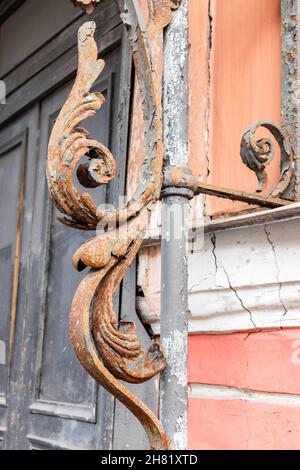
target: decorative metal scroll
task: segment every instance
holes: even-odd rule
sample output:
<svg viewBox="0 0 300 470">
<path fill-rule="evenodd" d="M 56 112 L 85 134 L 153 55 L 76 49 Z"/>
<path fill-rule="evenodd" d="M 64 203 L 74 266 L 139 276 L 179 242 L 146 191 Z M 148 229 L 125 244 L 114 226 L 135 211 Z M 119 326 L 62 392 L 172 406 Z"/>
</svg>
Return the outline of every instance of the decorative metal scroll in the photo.
<svg viewBox="0 0 300 470">
<path fill-rule="evenodd" d="M 256 193 L 243 191 L 210 184 L 186 174 L 182 174 L 174 170 L 168 185 L 183 186 L 193 189 L 194 194 L 204 194 L 226 199 L 243 202 L 250 204 L 273 209 L 289 205 L 298 198 L 295 185 L 295 170 L 294 155 L 289 140 L 279 128 L 273 123 L 266 121 L 260 121 L 251 125 L 244 134 L 241 141 L 240 154 L 243 162 L 248 168 L 256 173 L 259 185 Z M 273 159 L 275 154 L 274 147 L 272 140 L 268 138 L 262 138 L 257 140 L 255 135 L 257 130 L 262 127 L 267 129 L 271 134 L 279 146 L 280 150 L 281 164 L 281 171 L 279 181 L 274 189 L 267 194 L 261 194 L 266 188 L 268 181 L 268 177 L 266 172 L 266 168 Z"/>
<path fill-rule="evenodd" d="M 78 34 L 78 49 L 79 55 L 77 76 L 71 92 L 59 115 L 50 137 L 47 162 L 47 177 L 51 194 L 59 211 L 65 216 L 59 219 L 65 225 L 82 230 L 96 230 L 98 224 L 109 229 L 90 239 L 76 251 L 73 260 L 74 268 L 80 271 L 90 267 L 89 272 L 80 284 L 73 300 L 70 315 L 70 334 L 75 353 L 84 368 L 96 381 L 125 405 L 143 425 L 153 450 L 164 450 L 169 448 L 169 439 L 157 417 L 133 394 L 120 381 L 137 384 L 145 382 L 163 371 L 166 366 L 166 361 L 158 344 L 154 342 L 146 354 L 141 347 L 133 322 L 119 322 L 113 308 L 113 298 L 126 272 L 140 249 L 144 234 L 149 225 L 152 208 L 160 197 L 164 178 L 164 186 L 187 187 L 197 194 L 209 194 L 268 207 L 278 207 L 290 203 L 282 198 L 292 181 L 294 165 L 293 156 L 288 141 L 272 122 L 260 122 L 250 127 L 243 136 L 241 147 L 241 156 L 244 163 L 258 175 L 260 193 L 267 183 L 265 167 L 273 158 L 272 142 L 267 139 L 255 140 L 255 131 L 261 126 L 267 128 L 279 144 L 281 151 L 281 179 L 274 191 L 267 196 L 219 187 L 200 182 L 183 168 L 172 168 L 163 179 L 163 139 L 161 97 L 147 38 L 167 26 L 171 19 L 171 10 L 177 8 L 181 0 L 148 0 L 150 18 L 146 29 L 142 27 L 136 0 L 117 0 L 122 20 L 127 28 L 142 99 L 145 135 L 142 178 L 137 192 L 127 204 L 111 212 L 99 211 L 88 192 L 79 193 L 73 182 L 75 172 L 80 184 L 87 188 L 96 188 L 111 181 L 116 173 L 115 160 L 109 149 L 89 136 L 88 132 L 79 126 L 86 119 L 94 115 L 102 106 L 105 97 L 100 93 L 91 93 L 91 88 L 105 66 L 104 60 L 99 59 L 94 34 L 96 26 L 92 21 L 82 24 Z M 76 5 L 91 13 L 101 0 L 70 0 Z M 88 163 L 79 163 L 84 157 L 88 157 Z"/>
<path fill-rule="evenodd" d="M 80 284 L 73 300 L 70 316 L 70 333 L 75 352 L 82 365 L 95 380 L 118 399 L 134 414 L 144 427 L 150 442 L 151 449 L 164 450 L 169 448 L 169 439 L 156 416 L 147 408 L 145 404 L 129 391 L 120 381 L 139 384 L 151 379 L 165 369 L 166 362 L 158 344 L 154 343 L 145 354 L 137 337 L 135 323 L 121 322 L 118 326 L 118 319 L 113 310 L 113 297 L 119 287 L 126 271 L 134 259 L 141 246 L 143 236 L 149 224 L 152 207 L 160 197 L 163 179 L 163 155 L 161 98 L 148 44 L 147 33 L 142 26 L 135 0 L 118 0 L 122 20 L 127 27 L 136 73 L 142 95 L 145 136 L 143 174 L 139 188 L 134 196 L 125 206 L 110 212 L 99 212 L 89 193 L 79 193 L 73 183 L 74 173 L 77 167 L 77 178 L 84 187 L 95 188 L 110 181 L 115 176 L 116 168 L 114 157 L 104 145 L 91 138 L 86 130 L 79 127 L 81 122 L 94 115 L 104 102 L 104 97 L 99 93 L 91 93 L 90 89 L 105 66 L 104 61 L 99 59 L 94 34 L 96 26 L 94 22 L 87 22 L 80 27 L 78 35 L 78 47 L 79 55 L 77 76 L 70 95 L 63 107 L 54 126 L 49 143 L 47 163 L 47 177 L 51 194 L 59 211 L 65 215 L 59 220 L 66 225 L 82 230 L 95 230 L 99 224 L 114 228 L 92 238 L 77 250 L 73 260 L 74 268 L 80 271 L 90 267 L 89 272 Z M 149 0 L 150 16 L 147 30 L 152 34 L 167 25 L 171 18 L 171 9 L 176 7 L 178 0 Z M 72 1 L 91 12 L 98 1 L 76 0 Z M 78 165 L 81 159 L 88 156 L 88 163 Z"/>
<path fill-rule="evenodd" d="M 266 171 L 266 166 L 273 160 L 275 153 L 273 143 L 269 138 L 263 138 L 256 141 L 255 134 L 260 127 L 266 128 L 273 136 L 280 147 L 281 157 L 281 171 L 280 180 L 276 187 L 270 194 L 271 197 L 281 198 L 291 184 L 294 173 L 294 159 L 290 143 L 281 130 L 277 128 L 275 124 L 267 121 L 259 121 L 248 128 L 243 136 L 241 144 L 241 157 L 244 164 L 250 169 L 256 173 L 259 182 L 258 193 L 262 192 L 267 187 L 268 177 Z"/>
</svg>

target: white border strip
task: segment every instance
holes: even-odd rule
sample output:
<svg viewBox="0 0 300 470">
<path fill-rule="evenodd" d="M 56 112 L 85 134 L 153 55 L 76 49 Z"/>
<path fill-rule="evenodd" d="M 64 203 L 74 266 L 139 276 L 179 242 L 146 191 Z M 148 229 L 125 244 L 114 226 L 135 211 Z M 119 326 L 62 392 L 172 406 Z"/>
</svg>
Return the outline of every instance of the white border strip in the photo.
<svg viewBox="0 0 300 470">
<path fill-rule="evenodd" d="M 294 395 L 269 392 L 262 392 L 214 385 L 190 384 L 190 390 L 189 399 L 196 399 L 215 400 L 224 401 L 233 401 L 237 400 L 248 401 L 267 404 L 285 406 L 300 408 L 300 395 Z"/>
</svg>

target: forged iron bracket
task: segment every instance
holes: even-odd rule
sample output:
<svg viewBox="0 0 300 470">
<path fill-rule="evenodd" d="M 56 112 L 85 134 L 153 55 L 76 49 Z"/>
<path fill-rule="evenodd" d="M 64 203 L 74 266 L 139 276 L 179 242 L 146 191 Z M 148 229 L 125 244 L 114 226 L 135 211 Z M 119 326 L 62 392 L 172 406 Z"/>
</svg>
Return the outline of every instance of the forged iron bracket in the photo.
<svg viewBox="0 0 300 470">
<path fill-rule="evenodd" d="M 80 27 L 78 35 L 78 71 L 73 88 L 56 121 L 49 141 L 47 163 L 47 178 L 51 194 L 57 208 L 65 216 L 59 221 L 68 226 L 82 230 L 98 230 L 97 234 L 78 249 L 73 258 L 73 266 L 80 271 L 89 268 L 89 272 L 79 285 L 71 306 L 70 319 L 70 334 L 74 350 L 81 364 L 94 379 L 128 408 L 142 424 L 148 436 L 151 450 L 169 450 L 170 441 L 157 416 L 120 381 L 137 384 L 150 380 L 165 369 L 166 361 L 158 343 L 154 342 L 147 352 L 143 351 L 137 337 L 135 323 L 119 321 L 113 309 L 113 299 L 127 270 L 141 247 L 142 241 L 150 222 L 151 211 L 160 197 L 163 180 L 163 160 L 164 154 L 161 97 L 160 88 L 147 38 L 159 33 L 171 20 L 172 10 L 179 5 L 180 0 L 149 0 L 149 20 L 146 28 L 143 24 L 136 0 L 117 0 L 121 18 L 127 30 L 143 105 L 143 116 L 145 132 L 143 164 L 143 173 L 137 193 L 124 206 L 112 211 L 99 211 L 89 193 L 78 193 L 73 181 L 74 172 L 83 187 L 96 188 L 111 181 L 116 173 L 115 159 L 108 148 L 90 137 L 88 132 L 78 125 L 98 111 L 104 102 L 104 96 L 100 93 L 91 93 L 91 88 L 106 65 L 99 57 L 94 35 L 96 26 L 93 21 L 86 22 Z M 101 0 L 71 0 L 90 14 Z M 88 163 L 79 164 L 84 157 L 88 158 Z M 99 233 L 99 225 L 107 228 Z"/>
<path fill-rule="evenodd" d="M 134 323 L 126 322 L 119 323 L 113 308 L 113 298 L 126 272 L 140 249 L 144 235 L 149 225 L 151 212 L 157 201 L 166 193 L 183 187 L 188 198 L 203 193 L 272 208 L 292 203 L 284 198 L 285 191 L 293 185 L 294 159 L 288 141 L 272 123 L 260 122 L 249 128 L 242 138 L 241 155 L 244 163 L 258 175 L 260 193 L 253 194 L 217 187 L 199 181 L 182 167 L 168 167 L 163 175 L 164 156 L 161 93 L 159 83 L 155 73 L 148 38 L 162 31 L 169 23 L 172 17 L 172 10 L 178 7 L 182 0 L 148 0 L 149 10 L 149 21 L 147 27 L 143 26 L 137 0 L 117 0 L 121 18 L 127 29 L 137 78 L 139 83 L 143 106 L 143 116 L 145 133 L 142 177 L 136 194 L 124 206 L 112 211 L 98 211 L 91 194 L 78 192 L 73 182 L 74 172 L 83 187 L 96 188 L 111 181 L 116 173 L 115 159 L 108 148 L 90 137 L 88 132 L 79 126 L 81 122 L 95 114 L 104 102 L 104 95 L 89 91 L 105 67 L 104 61 L 99 59 L 94 34 L 96 26 L 91 20 L 80 27 L 78 35 L 78 71 L 72 90 L 59 115 L 53 128 L 49 143 L 47 162 L 47 178 L 51 194 L 56 206 L 63 216 L 60 220 L 63 224 L 80 230 L 95 231 L 99 225 L 113 228 L 95 235 L 77 250 L 73 259 L 73 266 L 79 271 L 91 269 L 79 285 L 72 303 L 70 315 L 70 333 L 74 350 L 81 364 L 96 381 L 125 405 L 142 424 L 148 436 L 151 450 L 169 450 L 170 441 L 157 417 L 120 381 L 137 384 L 142 383 L 161 373 L 166 368 L 166 360 L 158 344 L 154 342 L 147 352 L 142 351 Z M 260 195 L 267 182 L 265 167 L 272 160 L 274 152 L 271 140 L 265 139 L 255 140 L 255 132 L 259 126 L 267 127 L 281 148 L 281 177 L 278 185 L 269 196 Z M 82 8 L 88 13 L 92 13 L 100 0 L 71 0 L 73 4 Z M 88 157 L 88 163 L 79 165 L 83 157 Z"/>
<path fill-rule="evenodd" d="M 214 185 L 204 182 L 192 175 L 188 168 L 177 166 L 173 166 L 165 169 L 164 173 L 163 194 L 167 189 L 170 194 L 170 188 L 180 188 L 192 190 L 194 195 L 204 194 L 226 199 L 243 202 L 248 204 L 272 209 L 289 205 L 299 199 L 296 191 L 295 168 L 295 158 L 289 140 L 280 129 L 277 128 L 275 124 L 267 121 L 260 121 L 253 124 L 247 129 L 242 138 L 240 150 L 240 154 L 243 162 L 249 169 L 255 172 L 258 180 L 258 188 L 256 193 L 248 192 Z M 270 164 L 274 157 L 275 153 L 274 144 L 270 138 L 265 138 L 257 140 L 255 136 L 257 130 L 262 127 L 267 129 L 275 140 L 280 148 L 281 164 L 281 170 L 279 182 L 273 190 L 268 194 L 262 194 L 266 187 L 268 182 L 268 177 L 266 171 L 266 167 Z"/>
</svg>

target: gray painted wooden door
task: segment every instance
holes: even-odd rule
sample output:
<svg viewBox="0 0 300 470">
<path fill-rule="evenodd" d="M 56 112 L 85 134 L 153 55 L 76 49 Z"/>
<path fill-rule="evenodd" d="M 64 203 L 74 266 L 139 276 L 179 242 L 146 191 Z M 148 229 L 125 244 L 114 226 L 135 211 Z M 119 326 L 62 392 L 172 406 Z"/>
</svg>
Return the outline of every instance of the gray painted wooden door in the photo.
<svg viewBox="0 0 300 470">
<path fill-rule="evenodd" d="M 26 266 L 29 253 L 34 180 L 27 172 L 25 168 L 30 166 L 34 168 L 36 164 L 35 137 L 38 121 L 38 109 L 35 105 L 22 118 L 14 120 L 13 124 L 1 129 L 0 140 L 0 192 L 1 196 L 0 213 L 0 295 L 1 303 L 0 326 L 0 340 L 4 343 L 6 356 L 0 367 L 0 447 L 7 448 L 14 425 L 12 411 L 16 409 L 18 400 L 20 394 L 17 386 L 19 375 L 21 351 L 19 346 L 22 336 L 22 324 L 24 320 L 24 315 L 18 313 L 24 311 L 25 303 L 26 279 Z M 12 425 L 8 422 L 12 419 Z M 27 224 L 24 222 L 27 217 Z"/>
<path fill-rule="evenodd" d="M 84 274 L 75 273 L 72 266 L 72 257 L 75 250 L 88 238 L 89 234 L 66 228 L 56 220 L 57 213 L 49 197 L 45 176 L 45 163 L 48 141 L 52 126 L 70 90 L 77 64 L 77 29 L 86 19 L 80 9 L 71 9 L 71 2 L 55 0 L 41 4 L 40 0 L 26 0 L 17 11 L 1 24 L 0 67 L 0 78 L 6 81 L 8 95 L 6 105 L 0 107 L 0 352 L 6 351 L 6 359 L 0 354 L 0 449 L 140 449 L 147 448 L 148 442 L 142 427 L 124 407 L 93 382 L 78 363 L 70 345 L 68 327 L 69 308 L 76 288 Z M 97 115 L 83 124 L 91 132 L 91 136 L 109 146 L 117 160 L 117 176 L 109 186 L 92 191 L 96 202 L 118 205 L 118 196 L 125 193 L 127 138 L 129 118 L 131 79 L 131 60 L 127 41 L 114 0 L 103 0 L 92 17 L 97 23 L 96 39 L 101 56 L 105 59 L 106 67 L 95 88 L 106 95 L 106 103 Z M 127 274 L 115 306 L 122 320 L 135 320 L 144 348 L 149 342 L 149 336 L 135 314 L 136 265 Z M 158 383 L 152 382 L 139 386 L 129 386 L 156 412 Z"/>
<path fill-rule="evenodd" d="M 58 214 L 49 197 L 45 176 L 45 161 L 49 136 L 54 122 L 70 91 L 71 83 L 66 83 L 1 131 L 0 144 L 0 186 L 1 202 L 0 206 L 1 226 L 0 246 L 1 274 L 0 291 L 3 310 L 0 317 L 1 337 L 5 338 L 8 354 L 6 366 L 0 366 L 0 429 L 3 447 L 7 449 L 46 449 L 50 448 L 83 449 L 98 449 L 112 447 L 114 400 L 90 378 L 77 362 L 69 340 L 68 317 L 71 300 L 83 274 L 76 273 L 72 266 L 72 255 L 90 234 L 65 227 L 56 219 Z M 119 98 L 120 66 L 120 48 L 116 47 L 106 56 L 106 68 L 95 88 L 106 96 L 106 102 L 97 115 L 83 124 L 97 139 L 115 150 L 116 144 L 117 113 Z M 97 203 L 118 204 L 118 195 L 124 191 L 126 161 L 118 160 L 119 173 L 113 184 L 94 191 L 93 195 Z"/>
</svg>

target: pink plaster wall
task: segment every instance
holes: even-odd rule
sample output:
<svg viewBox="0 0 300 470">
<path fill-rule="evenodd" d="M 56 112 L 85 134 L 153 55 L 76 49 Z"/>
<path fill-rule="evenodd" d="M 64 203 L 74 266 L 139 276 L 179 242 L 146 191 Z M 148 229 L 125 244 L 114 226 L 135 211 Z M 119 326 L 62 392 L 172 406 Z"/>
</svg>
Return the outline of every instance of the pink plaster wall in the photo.
<svg viewBox="0 0 300 470">
<path fill-rule="evenodd" d="M 241 333 L 222 335 L 199 335 L 190 337 L 189 382 L 197 384 L 219 385 L 244 389 L 248 389 L 265 392 L 300 394 L 300 329 L 291 329 L 289 330 L 268 331 L 257 333 Z"/>
<path fill-rule="evenodd" d="M 291 407 L 239 400 L 228 401 L 222 400 L 208 400 L 194 399 L 190 401 L 189 416 L 190 429 L 189 440 L 189 449 L 194 450 L 299 450 L 300 408 Z"/>
<path fill-rule="evenodd" d="M 210 100 L 211 106 L 209 132 L 209 182 L 242 190 L 254 191 L 257 187 L 256 175 L 243 165 L 239 156 L 239 149 L 242 134 L 251 123 L 264 119 L 271 120 L 280 126 L 281 94 L 281 33 L 280 0 L 211 0 L 212 34 Z M 207 212 L 211 215 L 240 210 L 249 206 L 217 199 L 207 198 Z M 271 188 L 279 174 L 279 160 L 269 168 Z"/>
<path fill-rule="evenodd" d="M 190 0 L 189 5 L 189 39 L 190 45 L 189 68 L 189 161 L 192 172 L 196 175 L 200 175 L 206 181 L 208 174 L 209 140 L 209 134 L 208 130 L 210 102 L 209 89 L 209 70 L 208 66 L 209 52 L 209 0 Z"/>
<path fill-rule="evenodd" d="M 223 335 L 199 335 L 190 337 L 189 350 L 189 381 L 193 390 L 200 386 L 200 395 L 192 395 L 189 404 L 189 448 L 194 449 L 235 450 L 262 450 L 299 449 L 300 411 L 300 328 L 273 332 L 239 333 Z M 222 396 L 223 390 L 228 391 L 234 390 L 237 395 L 230 399 Z M 209 397 L 201 395 L 202 385 L 210 387 Z"/>
<path fill-rule="evenodd" d="M 242 164 L 239 154 L 241 137 L 248 125 L 255 121 L 264 119 L 273 121 L 280 126 L 281 90 L 281 33 L 280 0 L 189 0 L 189 33 L 190 49 L 189 72 L 189 161 L 193 173 L 214 184 L 253 191 L 257 188 L 256 176 Z M 128 195 L 132 194 L 136 188 L 140 177 L 143 146 L 143 125 L 138 87 L 136 84 L 135 90 L 131 129 L 128 176 Z M 249 209 L 248 205 L 207 197 L 206 204 L 206 214 L 215 216 Z M 150 41 L 156 57 L 155 64 L 161 75 L 161 38 Z M 279 174 L 279 159 L 269 167 L 270 184 L 269 188 L 273 187 Z M 145 20 L 147 20 L 147 0 L 140 0 Z"/>
<path fill-rule="evenodd" d="M 271 120 L 280 126 L 281 90 L 281 35 L 280 0 L 189 0 L 190 31 L 189 88 L 189 161 L 193 173 L 214 184 L 252 191 L 257 187 L 256 177 L 242 164 L 239 154 L 240 140 L 247 126 L 257 120 Z M 230 400 L 215 399 L 212 392 L 210 399 L 191 396 L 189 411 L 189 445 L 191 449 L 299 449 L 300 406 L 288 405 L 288 396 L 300 397 L 300 329 L 250 334 L 240 333 L 215 336 L 198 335 L 190 337 L 189 380 L 192 386 L 204 385 L 266 394 L 270 399 L 270 404 L 245 398 Z M 143 127 L 138 87 L 136 87 L 131 125 L 130 158 L 128 173 L 128 193 L 132 193 L 139 183 L 143 145 Z M 249 206 L 208 197 L 206 201 L 206 215 L 216 216 L 249 209 Z M 269 167 L 269 187 L 273 186 L 279 173 L 279 159 Z M 161 72 L 161 39 L 152 44 L 157 58 L 158 74 Z M 147 13 L 146 0 L 141 0 L 145 17 Z M 283 395 L 283 404 L 276 401 L 277 395 Z M 152 287 L 158 285 L 155 277 Z"/>
</svg>

